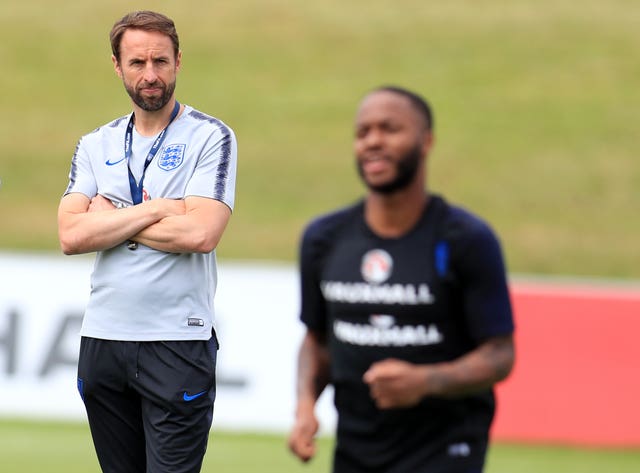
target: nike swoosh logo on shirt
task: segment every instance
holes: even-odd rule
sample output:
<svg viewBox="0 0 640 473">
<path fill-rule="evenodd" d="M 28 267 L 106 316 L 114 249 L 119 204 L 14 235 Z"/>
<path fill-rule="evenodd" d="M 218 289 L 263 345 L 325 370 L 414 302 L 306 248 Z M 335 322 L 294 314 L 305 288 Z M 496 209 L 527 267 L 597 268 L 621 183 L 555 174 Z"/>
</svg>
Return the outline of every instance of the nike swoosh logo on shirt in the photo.
<svg viewBox="0 0 640 473">
<path fill-rule="evenodd" d="M 208 391 L 204 391 L 191 395 L 190 395 L 185 391 L 183 395 L 183 399 L 188 402 L 193 400 L 203 395 Z"/>
<path fill-rule="evenodd" d="M 117 164 L 123 161 L 124 161 L 125 158 L 122 158 L 117 161 L 112 161 L 108 159 L 105 163 L 108 166 L 112 166 Z"/>
</svg>

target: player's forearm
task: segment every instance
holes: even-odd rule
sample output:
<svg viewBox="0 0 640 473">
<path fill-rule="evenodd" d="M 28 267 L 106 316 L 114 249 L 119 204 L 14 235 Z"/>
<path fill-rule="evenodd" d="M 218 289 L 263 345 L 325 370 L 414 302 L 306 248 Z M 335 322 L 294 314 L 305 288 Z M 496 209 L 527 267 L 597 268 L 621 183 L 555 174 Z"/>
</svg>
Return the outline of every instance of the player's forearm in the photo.
<svg viewBox="0 0 640 473">
<path fill-rule="evenodd" d="M 59 235 L 62 251 L 66 254 L 80 254 L 108 249 L 118 245 L 137 233 L 146 226 L 155 222 L 160 218 L 160 214 L 156 211 L 154 207 L 141 205 L 117 210 L 104 210 L 93 212 L 78 213 L 71 211 L 61 210 L 59 214 Z"/>
<path fill-rule="evenodd" d="M 231 210 L 226 204 L 213 199 L 198 197 L 189 197 L 184 200 L 185 206 L 184 211 L 177 215 L 171 215 L 145 228 L 132 237 L 132 240 L 161 251 L 176 253 L 208 253 L 214 250 L 220 241 L 231 215 Z"/>
<path fill-rule="evenodd" d="M 298 357 L 298 367 L 297 388 L 298 410 L 312 408 L 319 397 L 325 388 L 329 383 L 329 356 L 326 344 L 319 336 L 311 332 L 307 332 L 301 345 Z"/>
<path fill-rule="evenodd" d="M 513 339 L 511 335 L 491 338 L 482 344 L 476 349 L 456 360 L 449 362 L 423 366 L 425 374 L 427 390 L 426 395 L 449 397 L 456 397 L 482 391 L 490 388 L 496 383 L 506 378 L 511 371 L 514 361 L 514 352 Z"/>
<path fill-rule="evenodd" d="M 212 224 L 207 224 L 189 215 L 168 217 L 147 227 L 130 238 L 132 240 L 158 250 L 173 253 L 207 253 L 213 251 L 221 240 L 227 221 L 219 221 Z"/>
<path fill-rule="evenodd" d="M 148 227 L 132 237 L 131 240 L 140 243 L 157 250 L 172 253 L 205 253 L 216 247 L 213 245 L 204 245 L 204 238 L 193 231 L 181 230 L 170 224 L 158 222 L 150 227 Z"/>
</svg>

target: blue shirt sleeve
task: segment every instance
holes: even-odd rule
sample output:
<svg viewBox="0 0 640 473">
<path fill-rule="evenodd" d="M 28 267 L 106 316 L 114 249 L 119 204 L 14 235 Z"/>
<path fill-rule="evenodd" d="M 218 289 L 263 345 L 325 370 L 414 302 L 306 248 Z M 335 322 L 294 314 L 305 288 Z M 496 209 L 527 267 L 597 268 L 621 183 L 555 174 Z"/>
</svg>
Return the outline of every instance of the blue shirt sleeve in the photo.
<svg viewBox="0 0 640 473">
<path fill-rule="evenodd" d="M 456 258 L 455 267 L 462 290 L 465 321 L 470 335 L 477 343 L 489 337 L 511 334 L 514 330 L 513 318 L 505 265 L 500 244 L 495 234 L 488 225 L 476 218 L 467 228 L 459 243 L 460 251 Z"/>
</svg>

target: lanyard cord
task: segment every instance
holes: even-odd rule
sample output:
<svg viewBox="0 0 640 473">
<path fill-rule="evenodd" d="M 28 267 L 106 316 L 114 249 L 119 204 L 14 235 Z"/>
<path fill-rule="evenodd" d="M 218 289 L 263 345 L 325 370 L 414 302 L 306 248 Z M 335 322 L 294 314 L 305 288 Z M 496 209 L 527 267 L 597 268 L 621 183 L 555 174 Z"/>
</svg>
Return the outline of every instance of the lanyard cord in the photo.
<svg viewBox="0 0 640 473">
<path fill-rule="evenodd" d="M 175 105 L 168 123 L 155 140 L 145 160 L 142 175 L 139 183 L 136 183 L 135 178 L 130 168 L 130 160 L 132 153 L 133 129 L 136 115 L 132 114 L 126 129 L 124 144 L 125 158 L 127 162 L 128 174 L 132 200 L 134 205 L 141 203 L 143 199 L 143 183 L 146 170 L 162 144 L 165 138 L 166 132 L 169 126 L 177 116 L 180 109 L 180 103 L 176 100 Z"/>
</svg>

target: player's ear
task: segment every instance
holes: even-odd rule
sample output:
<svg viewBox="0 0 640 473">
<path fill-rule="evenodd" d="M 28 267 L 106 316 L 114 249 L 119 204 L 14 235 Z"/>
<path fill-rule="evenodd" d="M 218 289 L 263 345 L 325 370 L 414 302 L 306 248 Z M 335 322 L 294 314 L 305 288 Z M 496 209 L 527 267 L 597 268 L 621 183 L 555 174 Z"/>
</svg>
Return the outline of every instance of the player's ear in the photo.
<svg viewBox="0 0 640 473">
<path fill-rule="evenodd" d="M 422 147 L 423 155 L 428 155 L 434 143 L 435 139 L 432 130 L 426 130 L 424 133 L 423 141 L 422 143 Z"/>
<path fill-rule="evenodd" d="M 111 57 L 113 65 L 114 65 L 114 69 L 117 75 L 122 79 L 122 71 L 119 62 L 115 56 L 116 55 L 112 55 Z"/>
<path fill-rule="evenodd" d="M 183 51 L 179 50 L 177 55 L 176 56 L 176 72 L 178 72 L 180 70 L 182 61 L 182 52 Z"/>
</svg>

